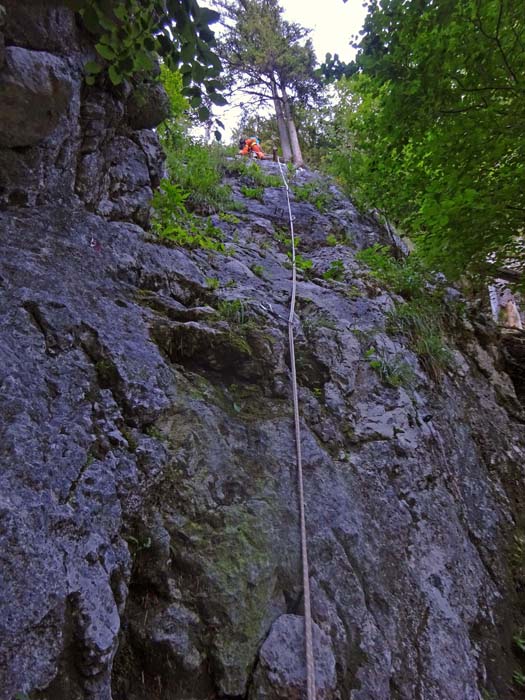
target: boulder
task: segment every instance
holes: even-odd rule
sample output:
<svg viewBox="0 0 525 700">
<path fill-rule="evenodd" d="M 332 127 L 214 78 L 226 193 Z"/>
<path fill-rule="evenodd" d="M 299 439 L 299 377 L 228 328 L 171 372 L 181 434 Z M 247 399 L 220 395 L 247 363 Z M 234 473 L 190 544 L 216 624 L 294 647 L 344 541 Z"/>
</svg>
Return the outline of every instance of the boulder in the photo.
<svg viewBox="0 0 525 700">
<path fill-rule="evenodd" d="M 250 700 L 299 700 L 305 695 L 306 681 L 306 669 L 304 643 L 304 618 L 297 615 L 282 615 L 274 623 L 267 638 L 262 646 L 259 657 L 259 664 L 255 673 Z M 318 700 L 326 700 L 337 697 L 337 681 L 334 657 L 330 638 L 314 622 L 313 631 L 314 660 L 317 696 Z"/>
<path fill-rule="evenodd" d="M 170 106 L 169 99 L 165 90 L 161 83 L 143 83 L 132 92 L 126 104 L 127 119 L 132 129 L 137 130 L 146 129 L 150 129 L 158 125 L 169 116 L 170 110 Z"/>
<path fill-rule="evenodd" d="M 23 147 L 37 144 L 51 134 L 57 126 L 61 117 L 65 112 L 72 94 L 72 80 L 65 61 L 58 57 L 42 51 L 35 51 L 13 46 L 5 48 L 5 63 L 0 73 L 0 147 L 7 148 Z"/>
</svg>

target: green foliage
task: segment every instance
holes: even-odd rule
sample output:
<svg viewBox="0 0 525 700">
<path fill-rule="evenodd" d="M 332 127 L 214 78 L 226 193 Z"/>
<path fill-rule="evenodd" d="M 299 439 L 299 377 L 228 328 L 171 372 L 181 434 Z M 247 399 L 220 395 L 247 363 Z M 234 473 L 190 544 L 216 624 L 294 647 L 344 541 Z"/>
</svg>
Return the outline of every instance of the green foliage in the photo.
<svg viewBox="0 0 525 700">
<path fill-rule="evenodd" d="M 519 671 L 515 671 L 512 678 L 514 683 L 521 688 L 525 688 L 525 675 L 523 672 Z"/>
<path fill-rule="evenodd" d="M 415 297 L 421 294 L 427 281 L 428 272 L 426 272 L 421 262 L 415 255 L 411 255 L 399 261 L 392 257 L 387 246 L 376 244 L 372 247 L 359 251 L 356 255 L 356 259 L 370 268 L 370 273 L 374 278 L 383 283 L 393 292 L 409 298 Z"/>
<path fill-rule="evenodd" d="M 230 188 L 222 182 L 226 161 L 226 154 L 224 148 L 218 144 L 206 145 L 194 141 L 188 137 L 183 135 L 174 142 L 170 139 L 162 140 L 162 144 L 166 153 L 166 159 L 170 180 L 179 186 L 186 196 L 185 205 L 188 209 L 199 214 L 211 214 L 233 207 L 233 202 Z"/>
<path fill-rule="evenodd" d="M 326 280 L 333 280 L 340 281 L 344 280 L 345 268 L 342 260 L 338 259 L 331 262 L 329 268 L 323 274 L 323 278 Z"/>
<path fill-rule="evenodd" d="M 355 285 L 351 285 L 346 291 L 346 296 L 351 299 L 356 299 L 362 296 L 362 292 L 360 288 L 359 287 Z"/>
<path fill-rule="evenodd" d="M 242 194 L 246 197 L 250 199 L 256 199 L 262 202 L 264 195 L 264 187 L 251 187 L 244 185 L 240 189 Z"/>
<path fill-rule="evenodd" d="M 217 290 L 220 286 L 220 282 L 218 278 L 210 277 L 206 277 L 206 282 L 207 288 L 213 291 Z"/>
<path fill-rule="evenodd" d="M 224 300 L 220 301 L 217 310 L 219 317 L 230 322 L 240 325 L 248 324 L 248 316 L 247 316 L 244 302 L 240 299 L 236 299 L 232 300 Z"/>
<path fill-rule="evenodd" d="M 493 0 L 445 0 L 438 2 L 408 3 L 404 0 L 370 1 L 358 58 L 361 72 L 339 83 L 341 102 L 335 119 L 339 148 L 332 154 L 331 165 L 361 207 L 374 207 L 389 214 L 389 219 L 415 240 L 418 252 L 430 265 L 456 278 L 467 270 L 480 275 L 487 273 L 489 255 L 498 264 L 510 258 L 525 263 L 525 251 L 522 238 L 525 204 L 525 133 L 521 126 L 525 118 L 525 25 L 522 2 Z"/>
<path fill-rule="evenodd" d="M 288 180 L 289 182 L 293 181 L 294 178 L 297 172 L 297 169 L 294 163 L 290 162 L 287 162 L 286 167 L 288 176 Z"/>
<path fill-rule="evenodd" d="M 138 442 L 131 429 L 124 427 L 120 430 L 123 436 L 128 444 L 128 449 L 130 453 L 135 453 L 138 447 Z M 88 460 L 89 462 L 89 457 Z"/>
<path fill-rule="evenodd" d="M 134 536 L 128 535 L 126 539 L 130 546 L 132 557 L 135 557 L 142 551 L 150 549 L 152 544 L 151 537 L 148 537 L 142 540 L 137 539 Z"/>
<path fill-rule="evenodd" d="M 307 183 L 301 186 L 293 186 L 292 188 L 296 201 L 305 201 L 312 204 L 322 213 L 327 211 L 333 199 L 333 197 L 329 190 L 329 183 L 323 180 L 318 180 L 313 182 Z"/>
<path fill-rule="evenodd" d="M 262 265 L 253 264 L 250 268 L 253 273 L 257 276 L 262 278 L 264 273 L 264 269 Z"/>
<path fill-rule="evenodd" d="M 408 340 L 410 346 L 419 357 L 424 368 L 433 378 L 437 378 L 441 370 L 451 365 L 452 355 L 444 340 L 444 330 L 447 313 L 453 313 L 453 308 L 444 306 L 442 290 L 415 255 L 397 261 L 389 254 L 386 246 L 375 245 L 358 253 L 355 258 L 371 267 L 370 274 L 376 279 L 384 284 L 392 291 L 405 297 L 408 301 L 404 303 L 396 303 L 394 309 L 387 314 L 387 328 L 391 333 L 404 335 Z"/>
<path fill-rule="evenodd" d="M 385 383 L 394 388 L 402 387 L 411 388 L 415 381 L 415 375 L 411 367 L 402 357 L 399 353 L 391 354 L 382 349 L 378 349 L 371 347 L 364 353 L 367 359 L 370 367 L 376 371 Z"/>
<path fill-rule="evenodd" d="M 211 50 L 215 43 L 214 33 L 209 26 L 219 19 L 219 14 L 207 8 L 200 7 L 197 0 L 176 0 L 167 3 L 163 0 L 118 0 L 111 2 L 104 0 L 67 0 L 68 5 L 78 12 L 86 28 L 97 40 L 95 47 L 99 56 L 98 61 L 91 61 L 85 66 L 88 84 L 93 84 L 97 75 L 108 65 L 108 75 L 114 86 L 137 74 L 152 73 L 158 56 L 172 70 L 180 68 L 185 92 L 194 108 L 202 103 L 201 84 L 205 88 L 208 100 L 215 104 L 224 104 L 225 100 L 217 91 L 220 85 L 217 79 L 222 67 L 219 57 Z M 207 107 L 201 107 L 203 120 L 210 116 Z"/>
<path fill-rule="evenodd" d="M 286 230 L 276 227 L 274 230 L 274 237 L 280 245 L 286 247 L 290 247 L 291 241 L 291 234 Z M 298 240 L 298 237 L 295 238 Z"/>
<path fill-rule="evenodd" d="M 348 78 L 357 72 L 359 66 L 353 61 L 347 63 L 341 61 L 338 54 L 336 53 L 332 56 L 331 52 L 325 55 L 325 61 L 321 65 L 319 71 L 326 83 L 331 83 L 345 77 Z"/>
<path fill-rule="evenodd" d="M 244 180 L 247 184 L 262 187 L 281 187 L 283 182 L 280 176 L 269 174 L 265 172 L 257 162 L 243 157 L 227 161 L 224 166 L 226 171 L 230 173 L 235 174 Z"/>
<path fill-rule="evenodd" d="M 431 295 L 421 294 L 406 303 L 399 303 L 387 314 L 387 329 L 390 333 L 403 335 L 408 339 L 410 347 L 419 357 L 424 368 L 433 378 L 437 378 L 442 370 L 452 364 L 452 355 L 444 340 L 444 320 L 445 308 L 438 300 Z"/>
<path fill-rule="evenodd" d="M 304 100 L 313 95 L 318 88 L 319 81 L 315 73 L 315 55 L 311 41 L 307 38 L 310 31 L 295 23 L 290 23 L 282 18 L 283 11 L 277 0 L 243 0 L 243 3 L 228 4 L 228 13 L 232 23 L 224 38 L 224 53 L 226 65 L 239 81 L 241 89 L 253 91 L 253 81 L 257 80 L 257 86 L 262 99 L 272 103 L 273 96 L 270 86 L 271 81 L 280 88 L 285 86 L 293 91 Z"/>
<path fill-rule="evenodd" d="M 324 165 L 327 153 L 338 146 L 333 137 L 333 106 L 328 93 L 318 89 L 315 103 L 307 106 L 296 104 L 294 110 L 297 124 L 300 125 L 298 136 L 303 156 L 310 168 L 324 170 Z"/>
<path fill-rule="evenodd" d="M 297 162 L 303 162 L 300 150 L 290 137 L 289 126 L 294 117 L 293 111 L 296 104 L 305 104 L 316 99 L 319 93 L 319 78 L 315 69 L 316 58 L 312 43 L 308 37 L 309 31 L 298 24 L 285 21 L 278 0 L 242 0 L 242 2 L 224 2 L 230 22 L 223 38 L 223 61 L 237 89 L 244 91 L 257 106 L 268 103 L 276 107 L 276 118 L 279 124 L 278 132 L 282 142 L 283 155 L 288 160 L 290 147 Z"/>
<path fill-rule="evenodd" d="M 160 79 L 169 98 L 170 110 L 170 116 L 161 124 L 156 128 L 165 152 L 169 152 L 182 147 L 188 126 L 186 113 L 189 108 L 189 103 L 183 94 L 183 85 L 182 74 L 178 71 L 173 71 L 167 68 L 166 64 L 162 64 L 160 68 Z"/>
<path fill-rule="evenodd" d="M 308 335 L 320 328 L 326 328 L 332 330 L 337 330 L 338 326 L 337 322 L 333 320 L 330 316 L 317 309 L 314 313 L 304 318 L 302 322 L 304 331 Z"/>
<path fill-rule="evenodd" d="M 160 189 L 154 195 L 152 201 L 153 212 L 152 221 L 153 230 L 163 242 L 191 248 L 200 248 L 222 252 L 226 252 L 222 232 L 212 224 L 210 220 L 197 217 L 187 210 L 185 204 L 188 196 L 177 183 L 171 183 L 167 180 L 163 180 Z"/>
<path fill-rule="evenodd" d="M 334 234 L 330 234 L 326 237 L 326 241 L 329 246 L 335 246 L 338 244 L 338 240 L 336 236 Z"/>
<path fill-rule="evenodd" d="M 224 164 L 226 159 L 224 151 L 218 144 L 211 145 L 202 145 L 185 138 L 177 148 L 167 148 L 167 166 L 171 181 L 179 186 L 185 194 L 185 205 L 192 211 L 202 214 L 211 214 L 231 206 L 232 201 L 230 188 L 222 183 Z"/>
<path fill-rule="evenodd" d="M 481 700 L 498 700 L 498 699 L 495 694 L 492 693 L 486 689 L 482 689 L 481 694 Z"/>
<path fill-rule="evenodd" d="M 510 562 L 513 568 L 517 573 L 525 569 L 525 534 L 522 532 L 518 532 L 513 535 L 513 540 L 510 555 Z"/>
<path fill-rule="evenodd" d="M 160 430 L 153 424 L 146 427 L 145 432 L 147 435 L 156 439 L 163 440 L 165 437 Z"/>
<path fill-rule="evenodd" d="M 310 259 L 305 257 L 300 254 L 295 254 L 295 260 L 296 268 L 300 270 L 305 273 L 308 273 L 313 267 L 313 261 Z M 287 254 L 291 262 L 292 258 L 292 254 L 289 250 Z"/>
<path fill-rule="evenodd" d="M 219 212 L 219 217 L 222 221 L 235 225 L 240 223 L 241 219 L 235 215 L 228 212 Z"/>
<path fill-rule="evenodd" d="M 513 641 L 515 645 L 520 652 L 525 653 L 525 630 L 521 629 L 518 633 L 513 636 Z"/>
</svg>

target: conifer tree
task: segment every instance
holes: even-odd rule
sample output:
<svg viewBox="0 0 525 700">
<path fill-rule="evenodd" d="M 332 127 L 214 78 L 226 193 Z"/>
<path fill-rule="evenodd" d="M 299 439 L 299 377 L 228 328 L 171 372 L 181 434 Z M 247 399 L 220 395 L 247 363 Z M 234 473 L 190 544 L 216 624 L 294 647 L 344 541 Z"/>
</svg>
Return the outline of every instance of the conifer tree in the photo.
<svg viewBox="0 0 525 700">
<path fill-rule="evenodd" d="M 311 42 L 308 38 L 309 30 L 283 19 L 282 10 L 277 0 L 236 0 L 220 4 L 227 28 L 222 44 L 223 63 L 231 78 L 232 89 L 239 90 L 260 103 L 272 103 L 275 111 L 283 157 L 299 165 L 303 162 L 294 116 L 293 101 L 307 102 L 315 92 L 318 83 L 315 73 L 315 55 Z"/>
</svg>

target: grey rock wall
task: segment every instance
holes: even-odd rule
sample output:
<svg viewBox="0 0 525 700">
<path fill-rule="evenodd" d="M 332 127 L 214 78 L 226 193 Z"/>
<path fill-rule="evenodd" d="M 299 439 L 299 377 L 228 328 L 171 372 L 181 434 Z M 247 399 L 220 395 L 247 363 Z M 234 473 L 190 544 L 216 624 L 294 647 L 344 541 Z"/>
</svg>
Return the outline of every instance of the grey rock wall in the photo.
<svg viewBox="0 0 525 700">
<path fill-rule="evenodd" d="M 92 48 L 70 12 L 52 0 L 19 3 L 3 0 L 6 10 L 0 35 L 0 94 L 9 95 L 0 105 L 0 700 L 202 700 L 229 697 L 270 700 L 303 698 L 302 593 L 287 331 L 290 271 L 281 237 L 288 224 L 283 189 L 267 187 L 262 203 L 243 199 L 238 179 L 230 180 L 236 198 L 248 206 L 235 222 L 212 217 L 224 233 L 228 254 L 164 247 L 135 222 L 146 223 L 149 197 L 163 170 L 150 114 L 139 120 L 129 90 L 117 93 L 102 84 L 90 90 L 82 84 L 81 67 Z M 386 318 L 396 299 L 368 276 L 354 256 L 359 248 L 381 240 L 383 232 L 333 189 L 331 209 L 323 214 L 306 202 L 293 202 L 296 232 L 314 264 L 311 276 L 299 278 L 296 328 L 318 698 L 349 700 L 471 700 L 521 697 L 512 675 L 524 665 L 512 639 L 524 623 L 525 560 L 524 475 L 524 415 L 497 344 L 495 329 L 481 316 L 458 322 L 453 337 L 455 364 L 431 378 L 403 338 L 387 335 Z M 365 354 L 370 345 L 409 364 L 416 378 L 411 386 L 389 387 L 371 366 Z M 343 282 L 321 277 L 335 259 L 344 263 Z M 310 182 L 317 176 L 303 171 L 297 181 Z M 28 104 L 27 119 L 15 115 Z"/>
<path fill-rule="evenodd" d="M 141 119 L 131 86 L 113 88 L 102 79 L 97 87 L 87 88 L 83 78 L 83 67 L 86 61 L 94 58 L 93 40 L 77 25 L 74 13 L 57 0 L 5 0 L 3 22 L 0 17 L 0 207 L 41 205 L 54 201 L 65 207 L 79 199 L 91 210 L 111 219 L 133 221 L 145 224 L 148 218 L 148 203 L 163 174 L 162 158 L 154 133 L 140 130 L 156 126 L 167 115 L 168 103 L 158 85 L 146 86 L 156 97 Z"/>
<path fill-rule="evenodd" d="M 284 192 L 268 188 L 264 201 L 234 224 L 221 221 L 230 255 L 163 247 L 136 225 L 109 221 L 84 210 L 49 206 L 10 209 L 0 215 L 2 347 L 0 409 L 2 607 L 0 657 L 2 700 L 24 692 L 29 698 L 131 700 L 223 697 L 294 698 L 302 697 L 301 586 L 292 420 L 286 335 L 290 275 L 283 249 L 272 233 L 286 226 Z M 297 338 L 314 620 L 316 627 L 319 697 L 385 700 L 420 698 L 478 699 L 482 692 L 513 698 L 511 676 L 520 660 L 513 657 L 511 635 L 520 627 L 519 584 L 523 563 L 513 538 L 522 536 L 524 417 L 488 332 L 478 338 L 473 324 L 461 328 L 454 367 L 432 381 L 402 339 L 385 335 L 385 314 L 394 302 L 354 261 L 355 240 L 366 246 L 381 233 L 338 195 L 332 213 L 321 215 L 308 203 L 294 203 L 296 233 L 314 261 L 313 277 L 299 280 Z M 403 354 L 418 379 L 412 389 L 387 387 L 364 357 L 370 343 Z M 335 258 L 345 262 L 345 282 L 326 281 L 320 275 Z M 329 232 L 348 235 L 350 245 L 328 246 Z M 228 317 L 221 302 L 237 301 L 236 312 Z M 208 278 L 218 279 L 218 289 L 210 289 Z M 250 268 L 262 265 L 262 277 Z"/>
</svg>

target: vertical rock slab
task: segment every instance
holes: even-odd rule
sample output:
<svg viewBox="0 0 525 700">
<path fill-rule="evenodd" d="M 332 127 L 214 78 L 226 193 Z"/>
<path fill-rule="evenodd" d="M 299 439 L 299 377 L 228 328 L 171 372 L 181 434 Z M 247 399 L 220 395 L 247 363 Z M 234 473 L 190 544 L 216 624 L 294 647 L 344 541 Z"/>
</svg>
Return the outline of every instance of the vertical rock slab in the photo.
<svg viewBox="0 0 525 700">
<path fill-rule="evenodd" d="M 51 134 L 56 128 L 62 115 L 65 113 L 72 95 L 73 85 L 68 66 L 61 58 L 42 51 L 33 51 L 18 47 L 12 46 L 5 49 L 5 62 L 0 74 L 0 148 L 15 148 L 35 145 Z"/>
</svg>

